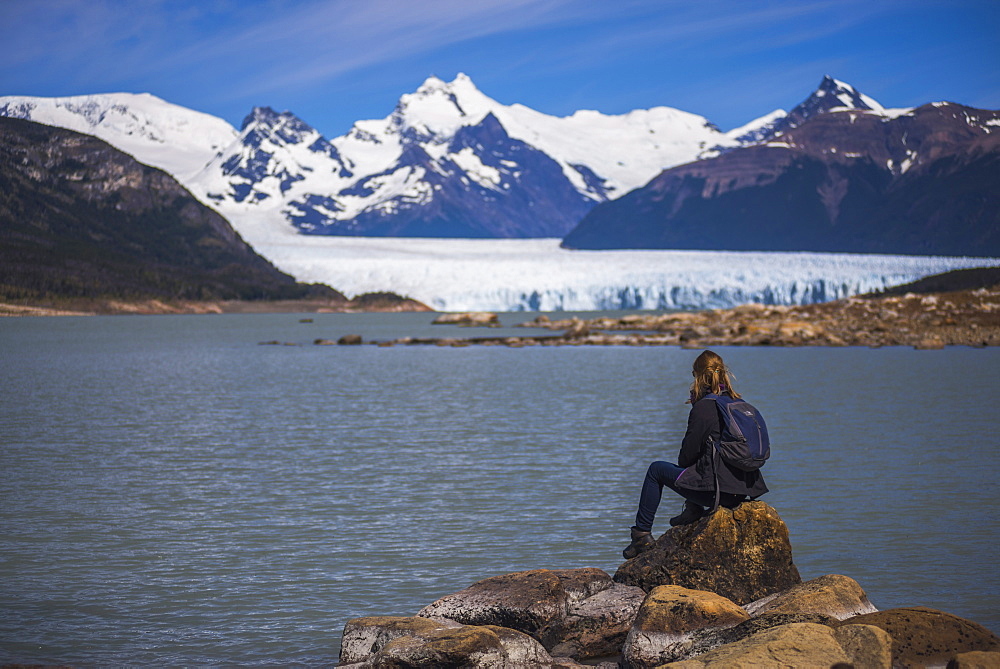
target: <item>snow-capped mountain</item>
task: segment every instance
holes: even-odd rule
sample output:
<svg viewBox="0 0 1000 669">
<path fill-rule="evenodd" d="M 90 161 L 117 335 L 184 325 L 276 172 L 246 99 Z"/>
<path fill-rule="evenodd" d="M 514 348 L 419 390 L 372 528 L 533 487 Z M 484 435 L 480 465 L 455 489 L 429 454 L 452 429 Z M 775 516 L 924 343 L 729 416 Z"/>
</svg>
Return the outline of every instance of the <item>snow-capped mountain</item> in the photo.
<svg viewBox="0 0 1000 669">
<path fill-rule="evenodd" d="M 771 122 L 756 130 L 735 138 L 742 144 L 764 141 L 780 135 L 799 126 L 806 121 L 821 114 L 842 110 L 857 110 L 892 115 L 908 112 L 910 110 L 888 110 L 872 98 L 862 93 L 852 86 L 827 75 L 823 79 L 817 89 L 804 101 L 787 114 L 775 116 Z"/>
<path fill-rule="evenodd" d="M 228 147 L 236 140 L 238 133 L 229 123 L 216 117 L 175 105 L 149 94 L 112 93 L 106 94 L 53 98 L 43 98 L 16 96 L 0 97 L 0 116 L 20 118 L 96 136 L 144 163 L 164 170 L 186 185 L 217 153 Z"/>
<path fill-rule="evenodd" d="M 392 113 L 382 120 L 358 121 L 346 135 L 328 141 L 292 113 L 258 109 L 245 119 L 239 140 L 217 157 L 190 183 L 194 191 L 234 219 L 251 210 L 275 210 L 300 231 L 309 234 L 458 237 L 548 237 L 564 235 L 592 206 L 640 186 L 667 167 L 692 160 L 708 147 L 733 142 L 704 118 L 664 106 L 615 116 L 585 110 L 560 119 L 520 105 L 504 105 L 483 94 L 465 74 L 448 83 L 431 76 L 414 93 L 403 95 Z"/>
<path fill-rule="evenodd" d="M 817 89 L 805 100 L 789 112 L 778 109 L 745 125 L 727 132 L 726 137 L 728 141 L 700 154 L 699 158 L 713 157 L 724 151 L 768 141 L 784 133 L 821 114 L 843 110 L 858 110 L 893 116 L 908 112 L 909 110 L 891 110 L 884 107 L 874 99 L 862 93 L 849 84 L 826 75 Z"/>
<path fill-rule="evenodd" d="M 166 103 L 150 95 L 111 94 L 63 98 L 0 98 L 0 113 L 93 134 L 141 160 L 173 174 L 201 200 L 223 213 L 254 246 L 278 232 L 317 235 L 458 237 L 562 237 L 596 204 L 615 199 L 651 180 L 665 169 L 770 138 L 811 116 L 845 104 L 873 110 L 882 107 L 848 85 L 827 77 L 817 91 L 788 115 L 781 109 L 725 134 L 701 116 L 662 106 L 614 116 L 585 110 L 564 118 L 547 115 L 519 104 L 505 105 L 483 94 L 465 74 L 448 83 L 431 76 L 415 92 L 403 95 L 389 117 L 357 122 L 345 136 L 328 139 L 292 113 L 257 107 L 245 120 L 239 132 L 221 119 Z"/>
<path fill-rule="evenodd" d="M 758 143 L 726 151 L 716 157 L 668 169 L 628 197 L 596 206 L 562 242 L 569 248 L 605 249 L 616 248 L 704 249 L 715 240 L 725 240 L 726 249 L 1000 256 L 1000 192 L 997 188 L 1000 171 L 1000 111 L 982 110 L 951 103 L 930 103 L 911 110 L 859 109 L 836 105 Z"/>
</svg>

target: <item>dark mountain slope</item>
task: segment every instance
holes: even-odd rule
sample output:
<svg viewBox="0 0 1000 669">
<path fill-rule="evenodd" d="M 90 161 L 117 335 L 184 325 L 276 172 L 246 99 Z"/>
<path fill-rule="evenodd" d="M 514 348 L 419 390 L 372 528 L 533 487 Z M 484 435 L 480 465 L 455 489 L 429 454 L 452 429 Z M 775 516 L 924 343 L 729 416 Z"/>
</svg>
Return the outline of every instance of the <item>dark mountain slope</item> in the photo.
<svg viewBox="0 0 1000 669">
<path fill-rule="evenodd" d="M 570 248 L 650 248 L 860 252 L 1000 256 L 1000 112 L 974 109 L 954 104 L 930 104 L 897 118 L 876 112 L 850 110 L 825 112 L 766 142 L 665 171 L 647 185 L 618 200 L 598 205 L 563 241 Z"/>
<path fill-rule="evenodd" d="M 97 297 L 131 299 L 150 298 L 190 300 L 344 298 L 328 287 L 300 285 L 255 253 L 234 231 L 225 219 L 198 202 L 168 174 L 143 164 L 94 137 L 18 119 L 0 118 L 0 299 L 17 299 Z"/>
</svg>

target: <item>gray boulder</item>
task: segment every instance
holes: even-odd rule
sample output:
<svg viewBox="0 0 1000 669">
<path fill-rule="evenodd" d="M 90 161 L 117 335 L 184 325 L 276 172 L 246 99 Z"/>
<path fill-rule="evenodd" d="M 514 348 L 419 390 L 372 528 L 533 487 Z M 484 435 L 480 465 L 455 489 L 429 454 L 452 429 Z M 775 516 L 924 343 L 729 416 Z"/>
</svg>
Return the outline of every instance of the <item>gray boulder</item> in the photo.
<svg viewBox="0 0 1000 669">
<path fill-rule="evenodd" d="M 435 620 L 417 617 L 369 617 L 351 620 L 344 628 L 340 666 L 361 668 L 382 667 L 468 667 L 472 668 L 535 667 L 581 667 L 570 658 L 553 658 L 533 637 L 511 629 L 493 626 L 469 626 L 443 619 Z"/>
<path fill-rule="evenodd" d="M 463 590 L 435 601 L 418 612 L 418 616 L 449 619 L 468 625 L 492 625 L 510 628 L 532 636 L 553 653 L 581 659 L 589 659 L 618 653 L 645 595 L 641 589 L 615 583 L 605 571 L 594 568 L 567 570 L 534 570 L 503 575 L 484 579 Z"/>
</svg>

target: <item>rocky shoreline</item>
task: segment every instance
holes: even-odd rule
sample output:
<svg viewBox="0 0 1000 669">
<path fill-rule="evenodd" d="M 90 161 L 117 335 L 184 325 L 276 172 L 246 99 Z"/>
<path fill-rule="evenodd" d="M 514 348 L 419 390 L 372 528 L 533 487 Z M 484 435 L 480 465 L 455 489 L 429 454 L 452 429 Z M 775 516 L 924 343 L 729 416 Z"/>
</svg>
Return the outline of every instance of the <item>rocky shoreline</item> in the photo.
<svg viewBox="0 0 1000 669">
<path fill-rule="evenodd" d="M 74 300 L 65 299 L 47 303 L 18 304 L 0 302 L 0 316 L 67 316 L 205 314 L 325 313 L 398 312 L 430 312 L 431 308 L 415 300 L 388 293 L 372 293 L 358 296 L 350 300 L 326 299 L 185 301 L 152 299 L 134 300 L 82 298 Z"/>
<path fill-rule="evenodd" d="M 695 312 L 637 313 L 616 317 L 554 319 L 544 314 L 515 327 L 552 330 L 552 335 L 399 338 L 386 341 L 363 341 L 359 335 L 346 335 L 338 340 L 316 338 L 314 345 L 363 344 L 382 346 L 505 346 L 515 348 L 534 346 L 672 346 L 699 348 L 714 346 L 909 346 L 920 349 L 939 349 L 948 346 L 988 347 L 1000 345 L 1000 285 L 987 288 L 926 294 L 858 296 L 827 303 L 793 306 L 749 304 L 733 308 Z M 490 312 L 444 313 L 435 319 L 434 324 L 487 328 L 499 327 L 498 315 Z M 289 342 L 269 341 L 261 344 L 285 344 Z"/>
<path fill-rule="evenodd" d="M 691 525 L 672 528 L 643 553 L 621 565 L 613 577 L 597 568 L 557 570 L 539 569 L 491 577 L 430 603 L 412 616 L 374 616 L 352 619 L 344 625 L 339 666 L 360 669 L 379 667 L 585 667 L 624 668 L 671 667 L 682 669 L 771 667 L 877 668 L 938 666 L 953 668 L 1000 667 L 1000 638 L 980 625 L 948 613 L 920 606 L 878 611 L 855 580 L 832 573 L 803 583 L 792 560 L 787 528 L 773 508 L 758 500 L 730 509 L 721 508 Z"/>
</svg>

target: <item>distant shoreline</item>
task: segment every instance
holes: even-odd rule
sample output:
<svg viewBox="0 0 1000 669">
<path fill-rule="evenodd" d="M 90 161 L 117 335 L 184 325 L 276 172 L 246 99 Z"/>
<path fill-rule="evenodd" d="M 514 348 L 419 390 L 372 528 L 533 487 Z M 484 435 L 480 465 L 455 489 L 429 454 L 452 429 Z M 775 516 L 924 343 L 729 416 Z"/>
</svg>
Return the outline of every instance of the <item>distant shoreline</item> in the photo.
<svg viewBox="0 0 1000 669">
<path fill-rule="evenodd" d="M 55 300 L 50 302 L 18 303 L 0 302 L 0 317 L 51 316 L 144 315 L 304 313 L 419 312 L 431 311 L 430 307 L 411 299 L 394 296 L 361 296 L 348 302 L 323 299 L 281 300 L 253 300 L 186 301 L 153 299 L 137 300 L 99 299 Z"/>
</svg>

